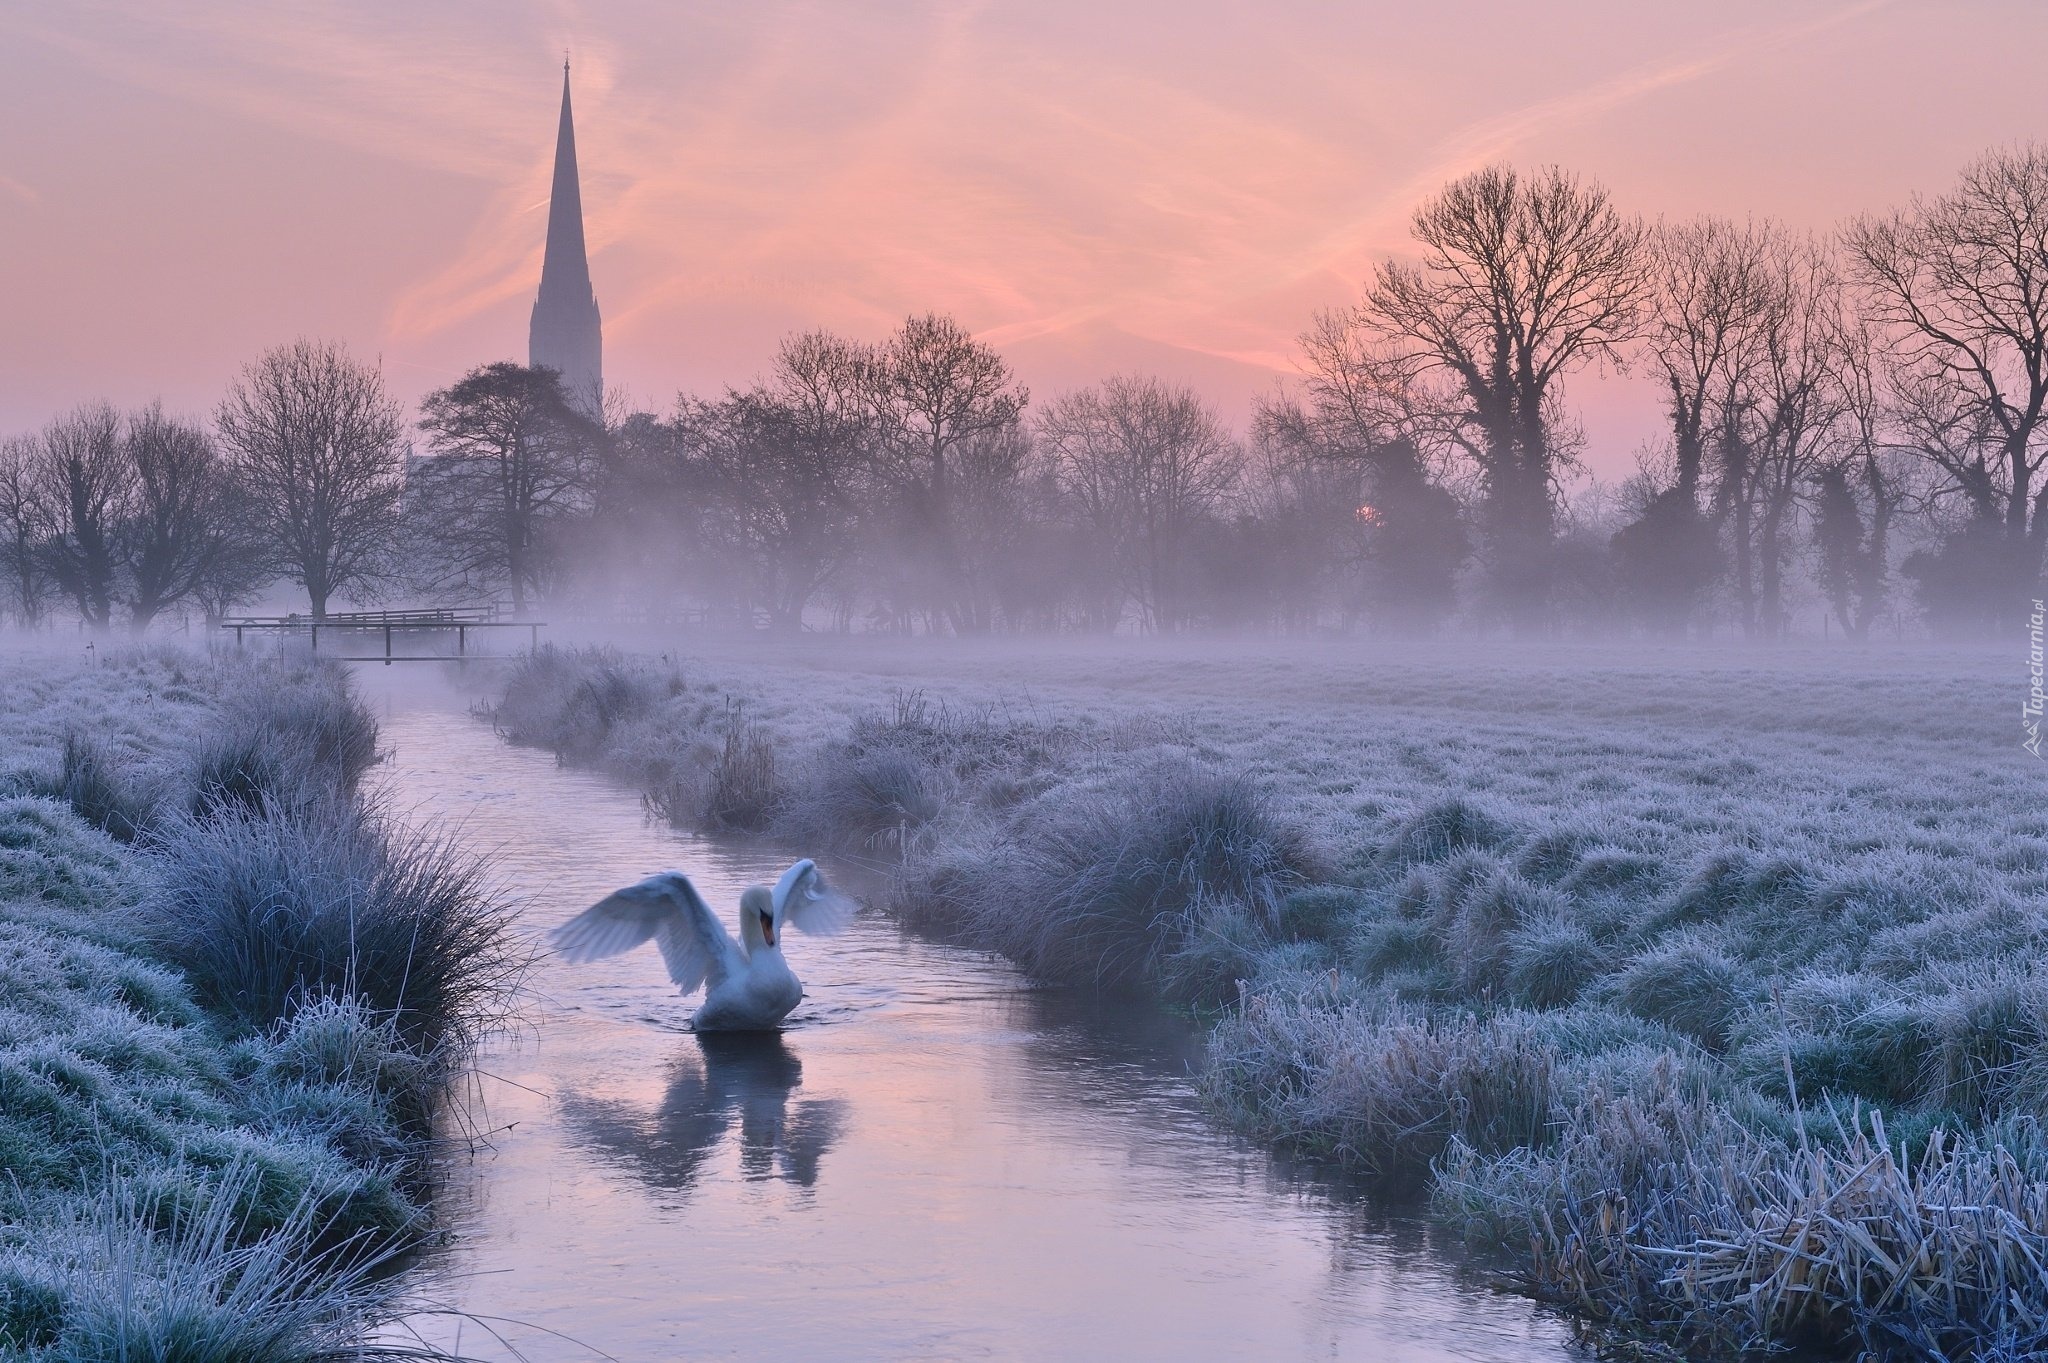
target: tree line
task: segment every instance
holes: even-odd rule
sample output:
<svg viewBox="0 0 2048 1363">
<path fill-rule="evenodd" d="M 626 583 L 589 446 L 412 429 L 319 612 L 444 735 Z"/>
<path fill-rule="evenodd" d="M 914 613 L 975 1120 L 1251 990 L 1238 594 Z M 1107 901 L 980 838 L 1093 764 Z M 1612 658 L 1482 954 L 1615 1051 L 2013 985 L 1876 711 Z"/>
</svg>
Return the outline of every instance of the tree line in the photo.
<svg viewBox="0 0 2048 1363">
<path fill-rule="evenodd" d="M 787 338 L 759 380 L 712 396 L 683 395 L 669 412 L 579 410 L 552 371 L 490 363 L 427 397 L 410 424 L 373 367 L 324 342 L 281 346 L 244 369 L 207 423 L 93 404 L 0 445 L 0 512 L 11 615 L 29 625 L 66 613 L 100 629 L 195 606 L 215 616 L 281 580 L 303 589 L 308 608 L 402 594 L 506 600 L 513 609 L 708 615 L 776 626 L 947 632 L 1353 626 L 1422 634 L 1458 621 L 1540 632 L 1600 628 L 1678 634 L 1724 624 L 1751 638 L 1778 638 L 1808 601 L 1854 638 L 1910 611 L 1938 633 L 2010 627 L 2040 594 L 2048 516 L 2048 148 L 1990 152 L 1945 192 L 1821 235 L 1722 217 L 1651 223 L 1623 212 L 1600 185 L 1560 169 L 1487 168 L 1450 184 L 1413 214 L 1413 251 L 1379 266 L 1355 304 L 1318 315 L 1300 338 L 1300 376 L 1259 399 L 1242 433 L 1185 385 L 1127 374 L 1036 404 L 999 352 L 942 315 L 917 316 L 876 342 L 819 331 Z M 1600 364 L 1653 378 L 1666 428 L 1619 483 L 1587 479 L 1567 381 Z"/>
</svg>

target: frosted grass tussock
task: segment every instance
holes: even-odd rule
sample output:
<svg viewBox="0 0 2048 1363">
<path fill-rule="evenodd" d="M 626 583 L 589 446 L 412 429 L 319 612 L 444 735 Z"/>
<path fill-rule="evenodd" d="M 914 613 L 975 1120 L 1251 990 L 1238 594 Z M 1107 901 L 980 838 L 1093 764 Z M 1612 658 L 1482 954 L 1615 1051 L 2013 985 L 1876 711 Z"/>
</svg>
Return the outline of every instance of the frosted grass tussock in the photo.
<svg viewBox="0 0 2048 1363">
<path fill-rule="evenodd" d="M 13 1229 L 0 1240 L 0 1335 L 30 1357 L 311 1357 L 310 1352 L 263 1353 L 246 1326 L 227 1328 L 263 1281 L 292 1300 L 274 1308 L 295 1330 L 317 1316 L 304 1347 L 357 1328 L 368 1285 L 324 1255 L 333 1244 L 353 1243 L 368 1260 L 412 1242 L 424 1215 L 404 1185 L 416 1148 L 419 1060 L 398 1046 L 395 1031 L 351 1005 L 325 1000 L 299 1010 L 265 1033 L 228 1038 L 197 1004 L 183 976 L 145 957 L 126 930 L 135 882 L 118 877 L 41 879 L 48 867 L 134 857 L 53 802 L 18 797 L 0 804 L 0 837 L 15 856 L 0 883 L 0 1160 L 9 1171 L 0 1206 Z M 37 896 L 25 871 L 69 894 L 71 898 Z M 197 1352 L 152 1354 L 153 1341 Z M 103 1343 L 130 1354 L 93 1352 Z"/>
<path fill-rule="evenodd" d="M 1496 1152 L 1545 1143 L 1558 1106 L 1558 1053 L 1527 1020 L 1487 1024 L 1469 1016 L 1442 1017 L 1396 1005 L 1331 1007 L 1311 1001 L 1276 1000 L 1254 995 L 1214 1033 L 1205 1085 L 1217 1101 L 1233 1109 L 1247 1127 L 1299 1143 L 1380 1174 L 1427 1167 L 1456 1138 L 1481 1151 Z"/>
<path fill-rule="evenodd" d="M 285 658 L 271 658 L 231 692 L 229 709 L 217 729 L 211 753 L 217 763 L 224 743 L 263 749 L 282 779 L 322 783 L 347 795 L 354 795 L 366 771 L 379 760 L 376 720 L 356 694 L 350 674 L 341 668 L 320 666 Z M 194 781 L 204 789 L 207 774 L 202 770 Z"/>
<path fill-rule="evenodd" d="M 630 659 L 608 648 L 577 649 L 545 645 L 516 661 L 490 714 L 495 726 L 512 742 L 551 749 L 568 762 L 599 763 L 617 734 L 652 713 L 663 701 L 683 691 L 680 674 L 642 659 Z"/>
<path fill-rule="evenodd" d="M 120 841 L 131 842 L 141 835 L 153 816 L 149 801 L 118 768 L 117 763 L 101 743 L 79 732 L 66 732 L 55 771 L 40 783 L 40 792 L 65 803 L 90 824 Z"/>
<path fill-rule="evenodd" d="M 922 913 L 953 924 L 1044 977 L 1130 986 L 1153 976 L 1164 959 L 1187 947 L 1213 905 L 1230 904 L 1268 931 L 1277 926 L 1280 903 L 1286 891 L 1306 879 L 1307 852 L 1250 781 L 1183 762 L 1146 770 L 1087 793 L 1060 790 L 1016 811 L 999 834 L 966 856 L 944 858 L 945 888 L 924 898 Z"/>
<path fill-rule="evenodd" d="M 1679 1083 L 1652 1094 L 1585 1094 L 1550 1145 L 1491 1157 L 1458 1142 L 1441 1162 L 1437 1202 L 1448 1214 L 1483 1219 L 1490 1233 L 1532 1249 L 1531 1284 L 1540 1294 L 1590 1317 L 1671 1336 L 1695 1356 L 1726 1356 L 1791 1344 L 1821 1352 L 1889 1358 L 2020 1360 L 2048 1347 L 2048 1194 L 2042 1133 L 2031 1120 L 2009 1122 L 1974 1137 L 1934 1131 L 1915 1156 L 1887 1133 L 1881 1113 L 1853 1108 L 1833 1110 L 1825 1132 L 1810 1140 L 1763 1136 L 1696 1101 Z"/>
<path fill-rule="evenodd" d="M 391 1247 L 335 1225 L 317 1199 L 303 1196 L 274 1226 L 254 1228 L 245 1213 L 265 1175 L 258 1163 L 234 1163 L 204 1192 L 117 1177 L 92 1194 L 31 1216 L 28 1239 L 0 1246 L 0 1347 L 26 1363 L 143 1359 L 203 1363 L 304 1363 L 319 1358 L 380 1359 L 438 1357 L 420 1349 L 363 1345 L 363 1337 L 394 1314 L 395 1295 L 385 1278 L 396 1254 Z"/>
<path fill-rule="evenodd" d="M 143 905 L 145 932 L 158 951 L 187 973 L 202 1000 L 255 1026 L 269 1026 L 305 1001 L 331 996 L 359 999 L 376 1015 L 391 1018 L 408 1045 L 426 1054 L 448 1045 L 463 1049 L 501 1015 L 502 1002 L 524 963 L 510 936 L 508 908 L 491 887 L 483 862 L 445 836 L 396 825 L 357 805 L 329 801 L 294 807 L 268 803 L 254 815 L 179 820 L 166 830 L 156 851 L 159 884 Z"/>
</svg>

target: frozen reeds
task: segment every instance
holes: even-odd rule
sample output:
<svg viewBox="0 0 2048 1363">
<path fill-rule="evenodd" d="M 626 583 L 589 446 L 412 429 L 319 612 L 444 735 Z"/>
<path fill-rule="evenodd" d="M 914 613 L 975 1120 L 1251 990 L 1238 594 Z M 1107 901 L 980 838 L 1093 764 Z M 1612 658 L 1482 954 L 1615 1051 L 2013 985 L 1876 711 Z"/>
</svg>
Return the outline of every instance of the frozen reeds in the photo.
<svg viewBox="0 0 2048 1363">
<path fill-rule="evenodd" d="M 1671 1337 L 1697 1356 L 1731 1357 L 1746 1351 L 1797 1346 L 1822 1356 L 2018 1360 L 2048 1349 L 2048 1200 L 2041 1132 L 2032 1122 L 2014 1122 L 1972 1138 L 1935 1131 L 1916 1156 L 1888 1138 L 1881 1114 L 1851 1109 L 1835 1113 L 1824 1139 L 1794 1140 L 1759 1134 L 1674 1086 L 1650 1095 L 1584 1095 L 1549 1147 L 1492 1160 L 1461 1144 L 1442 1162 L 1439 1202 L 1492 1220 L 1492 1230 L 1532 1248 L 1532 1284 L 1541 1294 L 1586 1315 Z"/>
<path fill-rule="evenodd" d="M 34 1363 L 71 1363 L 75 1360 L 157 1360 L 180 1363 L 303 1363 L 322 1358 L 366 1360 L 437 1357 L 427 1350 L 364 1345 L 362 1338 L 392 1314 L 394 1295 L 387 1279 L 397 1252 L 391 1244 L 338 1224 L 316 1195 L 303 1195 L 273 1223 L 255 1224 L 247 1212 L 266 1171 L 246 1158 L 230 1165 L 212 1184 L 182 1187 L 120 1174 L 87 1196 L 30 1210 L 24 1236 L 0 1246 L 0 1351 Z"/>
<path fill-rule="evenodd" d="M 731 701 L 727 703 L 719 754 L 709 770 L 708 793 L 703 806 L 704 820 L 715 829 L 752 830 L 764 828 L 772 817 L 782 793 L 777 781 L 775 741 L 765 726 L 748 719 L 743 702 Z"/>
<path fill-rule="evenodd" d="M 67 804 L 88 823 L 117 840 L 132 843 L 148 825 L 153 813 L 148 798 L 121 769 L 104 744 L 80 732 L 66 732 L 55 770 L 35 785 L 39 792 Z"/>
</svg>

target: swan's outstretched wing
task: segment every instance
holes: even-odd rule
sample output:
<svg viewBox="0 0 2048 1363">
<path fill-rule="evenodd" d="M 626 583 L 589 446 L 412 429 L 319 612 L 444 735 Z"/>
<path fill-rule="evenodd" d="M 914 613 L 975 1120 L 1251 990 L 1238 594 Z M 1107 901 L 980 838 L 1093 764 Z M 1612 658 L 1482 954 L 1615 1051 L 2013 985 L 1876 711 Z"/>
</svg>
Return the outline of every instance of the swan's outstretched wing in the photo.
<svg viewBox="0 0 2048 1363">
<path fill-rule="evenodd" d="M 855 902 L 828 887 L 814 862 L 805 858 L 795 863 L 782 875 L 773 891 L 774 913 L 778 924 L 788 923 L 808 933 L 833 934 L 844 929 L 857 907 Z"/>
<path fill-rule="evenodd" d="M 746 967 L 742 952 L 685 875 L 677 871 L 662 872 L 614 893 L 552 932 L 550 941 L 567 960 L 583 962 L 618 954 L 654 939 L 672 978 L 686 995 L 708 981 L 712 987 Z"/>
</svg>

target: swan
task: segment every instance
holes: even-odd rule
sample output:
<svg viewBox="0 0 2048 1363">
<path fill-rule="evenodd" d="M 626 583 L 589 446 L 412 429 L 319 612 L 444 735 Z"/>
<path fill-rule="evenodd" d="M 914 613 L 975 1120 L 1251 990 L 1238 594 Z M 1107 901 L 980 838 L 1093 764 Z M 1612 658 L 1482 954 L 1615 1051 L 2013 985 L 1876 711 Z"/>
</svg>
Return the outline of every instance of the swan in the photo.
<svg viewBox="0 0 2048 1363">
<path fill-rule="evenodd" d="M 553 931 L 549 941 L 566 960 L 581 963 L 615 955 L 655 939 L 671 977 L 685 996 L 704 986 L 706 997 L 691 1019 L 698 1031 L 774 1031 L 803 997 L 802 985 L 783 958 L 780 943 L 785 924 L 820 935 L 839 932 L 854 910 L 853 902 L 829 888 L 813 861 L 803 858 L 788 868 L 774 887 L 750 886 L 740 896 L 740 941 L 736 943 L 685 874 L 668 870 L 617 891 Z"/>
</svg>

